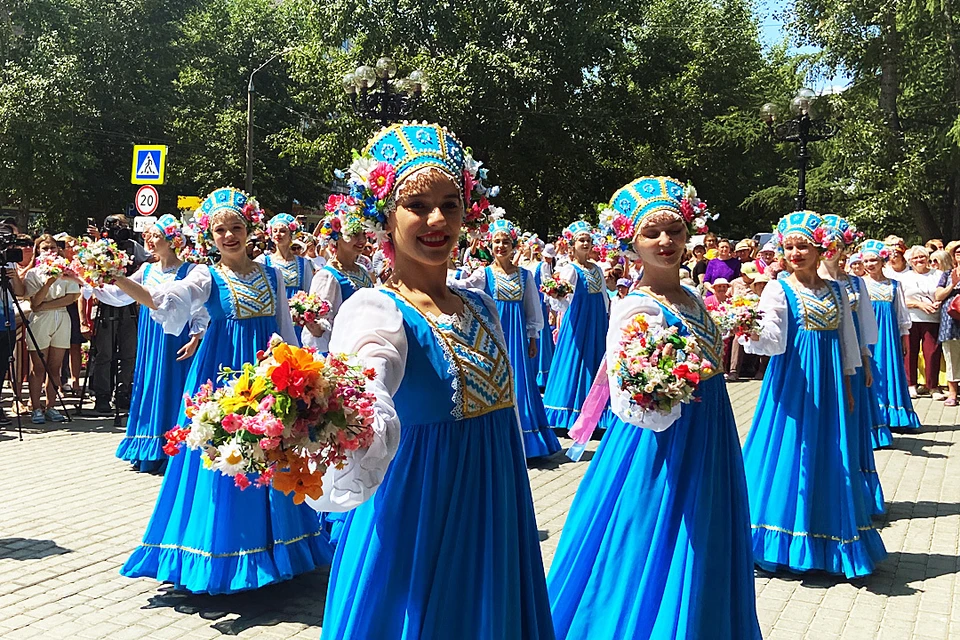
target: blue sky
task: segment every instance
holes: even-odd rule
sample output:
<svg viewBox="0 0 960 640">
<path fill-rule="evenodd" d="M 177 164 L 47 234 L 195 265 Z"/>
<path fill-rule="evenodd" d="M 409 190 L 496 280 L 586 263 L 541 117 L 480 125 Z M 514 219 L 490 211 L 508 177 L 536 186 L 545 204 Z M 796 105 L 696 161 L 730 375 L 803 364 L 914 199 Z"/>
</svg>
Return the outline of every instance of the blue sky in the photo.
<svg viewBox="0 0 960 640">
<path fill-rule="evenodd" d="M 760 40 L 764 47 L 770 47 L 782 41 L 787 34 L 782 20 L 779 15 L 790 9 L 792 4 L 791 0 L 757 0 L 755 5 L 760 31 Z M 845 87 L 849 82 L 849 78 L 842 74 L 832 78 L 821 78 L 811 79 L 809 84 L 812 89 L 819 92 L 825 89 L 831 88 L 835 90 Z M 814 52 L 815 48 L 808 46 L 804 47 L 792 47 L 792 51 L 803 53 Z"/>
</svg>

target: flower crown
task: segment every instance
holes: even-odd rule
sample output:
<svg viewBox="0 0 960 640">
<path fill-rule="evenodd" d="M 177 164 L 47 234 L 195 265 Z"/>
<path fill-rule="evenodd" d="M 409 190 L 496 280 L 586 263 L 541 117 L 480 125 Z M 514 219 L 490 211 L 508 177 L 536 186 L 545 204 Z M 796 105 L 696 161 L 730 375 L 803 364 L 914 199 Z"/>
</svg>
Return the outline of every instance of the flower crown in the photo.
<svg viewBox="0 0 960 640">
<path fill-rule="evenodd" d="M 331 194 L 325 206 L 327 215 L 322 222 L 318 242 L 324 246 L 328 246 L 344 237 L 352 238 L 365 233 L 366 229 L 364 224 L 363 217 L 360 211 L 361 203 L 351 195 Z"/>
<path fill-rule="evenodd" d="M 487 171 L 480 162 L 474 159 L 469 148 L 464 148 L 455 136 L 439 125 L 413 122 L 390 125 L 373 136 L 362 153 L 354 152 L 354 158 L 348 172 L 339 171 L 335 174 L 342 179 L 349 174 L 350 196 L 357 201 L 365 229 L 375 233 L 381 233 L 394 203 L 398 186 L 407 178 L 419 171 L 426 169 L 439 170 L 453 180 L 463 198 L 465 209 L 464 225 L 471 236 L 478 237 L 486 233 L 491 219 L 489 198 L 499 195 L 499 187 L 486 187 L 483 182 L 487 177 Z"/>
<path fill-rule="evenodd" d="M 190 232 L 196 237 L 196 251 L 202 257 L 207 257 L 215 248 L 212 230 L 213 218 L 220 213 L 231 213 L 245 220 L 248 236 L 262 227 L 264 215 L 256 199 L 241 191 L 232 187 L 224 187 L 216 190 L 205 199 L 194 213 L 193 220 L 189 225 Z"/>
<path fill-rule="evenodd" d="M 583 220 L 579 220 L 572 223 L 565 228 L 562 233 L 562 236 L 568 243 L 573 241 L 576 236 L 583 233 L 593 236 L 593 228 L 591 224 Z"/>
<path fill-rule="evenodd" d="M 829 233 L 832 233 L 839 249 L 845 249 L 858 244 L 863 241 L 865 234 L 857 230 L 854 224 L 842 217 L 832 214 L 827 214 L 822 216 L 823 224 Z"/>
</svg>

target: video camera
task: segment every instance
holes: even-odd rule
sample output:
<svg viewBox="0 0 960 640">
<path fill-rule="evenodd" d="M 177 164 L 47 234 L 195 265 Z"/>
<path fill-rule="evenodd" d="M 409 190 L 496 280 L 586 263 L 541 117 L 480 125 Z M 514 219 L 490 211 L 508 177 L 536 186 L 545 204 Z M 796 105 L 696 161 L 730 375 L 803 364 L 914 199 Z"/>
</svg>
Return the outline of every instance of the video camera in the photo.
<svg viewBox="0 0 960 640">
<path fill-rule="evenodd" d="M 18 263 L 24 260 L 23 247 L 28 247 L 33 245 L 29 240 L 19 238 L 12 227 L 7 224 L 0 224 L 0 264 Z"/>
</svg>

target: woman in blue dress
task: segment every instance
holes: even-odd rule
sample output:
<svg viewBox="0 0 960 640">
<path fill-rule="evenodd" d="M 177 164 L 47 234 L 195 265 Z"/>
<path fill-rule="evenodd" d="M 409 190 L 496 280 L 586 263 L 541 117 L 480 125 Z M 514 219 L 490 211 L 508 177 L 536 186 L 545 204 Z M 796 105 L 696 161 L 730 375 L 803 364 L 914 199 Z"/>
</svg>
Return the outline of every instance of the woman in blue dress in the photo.
<svg viewBox="0 0 960 640">
<path fill-rule="evenodd" d="M 320 352 L 327 352 L 332 328 L 342 305 L 351 295 L 360 289 L 374 287 L 373 280 L 369 272 L 357 262 L 367 243 L 358 202 L 349 196 L 335 194 L 330 196 L 326 205 L 327 215 L 320 226 L 319 242 L 333 254 L 328 263 L 314 274 L 310 292 L 328 302 L 330 309 L 329 314 L 314 327 L 308 327 L 302 338 L 304 346 L 313 347 Z"/>
<path fill-rule="evenodd" d="M 641 411 L 618 388 L 612 376 L 609 385 L 615 420 L 604 436 L 579 487 L 563 529 L 547 582 L 558 640 L 658 639 L 759 640 L 746 487 L 737 430 L 723 374 L 702 379 L 694 402 L 677 407 L 668 415 Z M 671 326 L 697 338 L 707 359 L 719 364 L 723 346 L 722 336 L 696 292 L 680 285 L 679 271 L 689 230 L 681 209 L 685 186 L 668 177 L 643 177 L 620 189 L 609 205 L 631 222 L 632 234 L 627 241 L 643 259 L 644 272 L 637 289 L 614 305 L 606 340 L 608 371 L 614 370 L 622 329 L 641 313 L 652 326 Z"/>
<path fill-rule="evenodd" d="M 492 299 L 481 292 L 447 286 L 447 261 L 468 210 L 474 223 L 482 222 L 488 189 L 477 182 L 481 170 L 452 135 L 435 124 L 396 124 L 377 132 L 350 172 L 356 189 L 373 194 L 365 214 L 374 224 L 386 226 L 382 244 L 388 256 L 396 252 L 393 276 L 383 288 L 358 291 L 340 309 L 351 321 L 335 323 L 330 345 L 333 351 L 356 353 L 379 374 L 367 388 L 375 394 L 375 440 L 369 448 L 350 452 L 344 469 L 327 471 L 322 499 L 311 502 L 320 511 L 351 510 L 331 570 L 321 638 L 508 640 L 551 640 L 553 635 L 536 524 L 510 376 L 509 356 Z"/>
<path fill-rule="evenodd" d="M 300 291 L 309 291 L 314 273 L 313 262 L 303 257 L 295 255 L 292 245 L 295 235 L 300 232 L 299 224 L 293 216 L 287 213 L 278 213 L 270 219 L 268 226 L 270 237 L 274 244 L 274 251 L 263 254 L 255 260 L 267 266 L 279 269 L 284 281 L 286 295 L 288 299 Z"/>
<path fill-rule="evenodd" d="M 490 226 L 490 245 L 495 258 L 492 265 L 479 270 L 457 283 L 463 286 L 482 290 L 494 300 L 506 341 L 513 373 L 515 393 L 526 457 L 531 458 L 549 456 L 562 448 L 548 422 L 536 380 L 537 345 L 543 324 L 540 299 L 533 274 L 513 263 L 513 256 L 516 249 L 518 232 L 515 226 L 507 220 L 497 219 Z"/>
<path fill-rule="evenodd" d="M 167 335 L 159 323 L 151 319 L 148 307 L 141 307 L 138 323 L 138 347 L 130 409 L 124 438 L 117 447 L 116 457 L 131 462 L 139 472 L 154 472 L 162 470 L 166 465 L 168 457 L 163 451 L 164 433 L 176 425 L 186 379 L 195 352 L 209 320 L 206 310 L 201 309 L 178 335 Z M 145 247 L 158 259 L 156 263 L 144 263 L 130 279 L 151 291 L 166 283 L 183 279 L 196 265 L 182 262 L 176 254 L 183 241 L 180 223 L 173 215 L 162 215 L 143 235 Z M 125 306 L 135 302 L 114 284 L 92 289 L 93 294 L 100 300 L 114 306 Z"/>
<path fill-rule="evenodd" d="M 912 404 L 904 364 L 904 355 L 907 350 L 906 341 L 912 322 L 909 317 L 900 283 L 885 276 L 883 269 L 889 250 L 883 243 L 875 240 L 866 240 L 860 249 L 866 274 L 865 283 L 876 314 L 879 333 L 877 344 L 872 348 L 878 371 L 877 390 L 883 422 L 891 428 L 920 428 L 921 424 Z"/>
<path fill-rule="evenodd" d="M 573 293 L 561 300 L 550 298 L 550 304 L 560 315 L 558 336 L 551 368 L 544 395 L 544 403 L 549 424 L 554 428 L 570 429 L 575 423 L 602 361 L 605 349 L 604 340 L 608 325 L 609 299 L 602 270 L 589 259 L 593 247 L 592 226 L 581 219 L 568 226 L 563 235 L 571 245 L 572 260 L 558 269 L 558 277 L 573 286 Z M 605 428 L 610 420 L 608 411 L 601 420 L 601 426 Z"/>
<path fill-rule="evenodd" d="M 833 241 L 816 212 L 800 211 L 786 215 L 779 221 L 775 235 L 791 273 L 787 278 L 771 282 L 764 288 L 758 307 L 764 313 L 759 334 L 741 338 L 748 353 L 770 356 L 752 426 L 743 449 L 749 497 L 755 562 L 767 572 L 783 568 L 795 572 L 819 570 L 852 578 L 868 575 L 886 555 L 882 540 L 871 522 L 872 508 L 861 485 L 859 437 L 862 425 L 856 420 L 851 378 L 862 361 L 848 298 L 838 283 L 824 280 L 818 274 L 821 251 L 831 248 Z"/>
<path fill-rule="evenodd" d="M 545 280 L 551 278 L 553 274 L 553 261 L 555 257 L 555 250 L 553 245 L 546 245 L 543 250 L 539 260 L 533 268 L 534 278 L 541 304 L 541 311 L 544 321 L 544 325 L 539 335 L 537 383 L 540 389 L 545 389 L 547 383 L 555 349 L 553 334 L 553 328 L 549 322 L 550 312 L 545 295 L 539 290 Z"/>
<path fill-rule="evenodd" d="M 873 383 L 878 377 L 870 348 L 877 343 L 878 330 L 875 315 L 866 293 L 866 286 L 861 278 L 845 273 L 839 264 L 844 255 L 858 239 L 856 228 L 847 220 L 837 215 L 829 214 L 822 216 L 823 226 L 831 235 L 835 243 L 833 248 L 824 254 L 818 271 L 822 279 L 836 282 L 842 286 L 850 307 L 863 366 L 858 366 L 850 381 L 854 402 L 854 418 L 860 425 L 858 449 L 860 458 L 859 467 L 863 481 L 862 485 L 873 515 L 885 513 L 884 497 L 873 453 L 875 435 L 882 427 L 889 435 L 889 429 L 879 424 L 880 418 L 879 404 Z"/>
<path fill-rule="evenodd" d="M 190 592 L 216 594 L 255 589 L 329 564 L 332 552 L 315 513 L 306 505 L 295 505 L 290 498 L 273 489 L 250 488 L 242 492 L 230 478 L 203 467 L 200 451 L 190 449 L 170 458 L 153 514 L 142 542 L 120 570 L 127 577 L 151 577 Z M 279 333 L 288 343 L 296 344 L 282 277 L 279 271 L 248 259 L 245 249 L 247 235 L 255 229 L 260 215 L 254 202 L 237 189 L 225 188 L 213 192 L 198 209 L 199 229 L 198 242 L 219 249 L 220 261 L 214 266 L 198 266 L 183 279 L 149 291 L 125 278 L 118 280 L 118 287 L 149 309 L 168 334 L 179 334 L 192 315 L 204 305 L 211 320 L 185 383 L 184 392 L 192 396 L 205 381 L 215 380 L 222 366 L 238 369 L 245 363 L 255 362 L 257 352 L 265 348 L 272 334 Z M 182 404 L 178 424 L 186 424 Z"/>
</svg>

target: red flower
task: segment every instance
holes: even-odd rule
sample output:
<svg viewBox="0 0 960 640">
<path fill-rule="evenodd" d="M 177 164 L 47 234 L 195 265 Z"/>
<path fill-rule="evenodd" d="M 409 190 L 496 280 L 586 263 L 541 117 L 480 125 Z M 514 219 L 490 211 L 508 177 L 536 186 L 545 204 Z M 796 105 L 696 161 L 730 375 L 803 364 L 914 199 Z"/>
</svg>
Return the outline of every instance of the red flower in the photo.
<svg viewBox="0 0 960 640">
<path fill-rule="evenodd" d="M 249 487 L 251 483 L 245 474 L 240 473 L 234 476 L 234 480 L 235 486 L 239 488 L 242 491 Z"/>
</svg>

